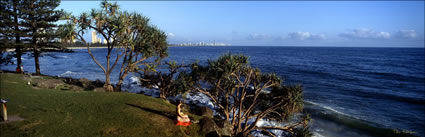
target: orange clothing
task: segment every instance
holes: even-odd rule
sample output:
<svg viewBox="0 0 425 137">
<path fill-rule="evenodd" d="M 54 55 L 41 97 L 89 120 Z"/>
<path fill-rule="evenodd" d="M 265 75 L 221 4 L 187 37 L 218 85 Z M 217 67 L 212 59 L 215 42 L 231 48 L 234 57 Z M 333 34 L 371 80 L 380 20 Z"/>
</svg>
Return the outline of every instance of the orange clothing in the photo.
<svg viewBox="0 0 425 137">
<path fill-rule="evenodd" d="M 18 67 L 17 66 L 16 71 L 17 73 L 21 73 L 21 69 Z"/>
<path fill-rule="evenodd" d="M 187 122 L 177 121 L 176 125 L 179 126 L 187 126 L 191 125 L 191 122 Z"/>
</svg>

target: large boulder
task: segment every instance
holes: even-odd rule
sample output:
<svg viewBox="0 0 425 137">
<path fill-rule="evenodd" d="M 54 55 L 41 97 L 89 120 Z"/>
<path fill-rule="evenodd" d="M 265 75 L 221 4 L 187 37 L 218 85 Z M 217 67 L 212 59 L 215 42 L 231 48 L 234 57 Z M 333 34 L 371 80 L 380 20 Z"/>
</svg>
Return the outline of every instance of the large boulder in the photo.
<svg viewBox="0 0 425 137">
<path fill-rule="evenodd" d="M 46 80 L 41 80 L 37 82 L 36 86 L 42 88 L 55 89 L 60 86 L 64 86 L 65 84 L 62 80 L 56 79 L 48 79 Z"/>
<path fill-rule="evenodd" d="M 216 117 L 215 121 L 217 126 L 218 126 L 220 135 L 224 137 L 227 136 L 231 136 L 233 131 L 233 126 L 228 121 L 221 119 L 217 119 Z"/>
<path fill-rule="evenodd" d="M 69 85 L 69 89 L 67 90 L 78 91 L 82 90 L 82 88 L 78 86 L 74 85 Z"/>
<path fill-rule="evenodd" d="M 206 136 L 211 137 L 220 137 L 220 135 L 218 131 L 218 128 L 215 122 L 212 118 L 205 117 L 200 120 L 201 131 L 207 134 L 206 135 Z"/>
<path fill-rule="evenodd" d="M 196 107 L 195 110 L 195 114 L 201 116 L 207 117 L 209 118 L 213 118 L 213 112 L 210 108 L 203 106 L 205 107 Z"/>
<path fill-rule="evenodd" d="M 221 128 L 220 131 L 221 136 L 231 136 L 233 131 L 233 126 L 228 122 L 224 122 L 224 127 Z"/>
<path fill-rule="evenodd" d="M 85 78 L 82 78 L 78 80 L 82 87 L 87 90 L 93 90 L 95 87 L 90 80 L 89 80 Z"/>
</svg>

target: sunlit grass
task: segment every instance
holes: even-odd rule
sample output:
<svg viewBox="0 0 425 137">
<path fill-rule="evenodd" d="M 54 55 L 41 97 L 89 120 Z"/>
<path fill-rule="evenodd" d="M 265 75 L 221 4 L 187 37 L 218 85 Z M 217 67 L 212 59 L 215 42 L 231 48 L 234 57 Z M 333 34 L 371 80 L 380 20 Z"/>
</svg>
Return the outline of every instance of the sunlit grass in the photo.
<svg viewBox="0 0 425 137">
<path fill-rule="evenodd" d="M 175 126 L 173 119 L 175 116 L 175 105 L 166 102 L 160 99 L 138 94 L 126 93 L 79 91 L 81 92 L 59 90 L 41 89 L 30 86 L 23 79 L 23 75 L 8 73 L 2 73 L 0 79 L 0 97 L 3 99 L 9 99 L 8 106 L 8 115 L 16 115 L 26 120 L 0 125 L 0 136 L 100 136 L 198 136 L 202 136 L 199 132 L 199 126 L 195 123 L 188 127 L 183 127 Z"/>
</svg>

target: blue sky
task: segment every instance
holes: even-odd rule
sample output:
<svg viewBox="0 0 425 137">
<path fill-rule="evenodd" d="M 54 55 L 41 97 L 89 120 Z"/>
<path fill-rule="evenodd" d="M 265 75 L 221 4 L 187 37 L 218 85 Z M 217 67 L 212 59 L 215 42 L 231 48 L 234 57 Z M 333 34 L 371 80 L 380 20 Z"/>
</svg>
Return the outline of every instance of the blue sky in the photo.
<svg viewBox="0 0 425 137">
<path fill-rule="evenodd" d="M 210 42 L 215 41 L 234 45 L 255 46 L 324 46 L 369 47 L 424 47 L 424 1 L 341 1 L 263 1 L 150 1 L 118 1 L 121 10 L 138 12 L 150 18 L 152 23 L 167 33 L 169 43 Z M 62 1 L 59 8 L 72 13 L 77 16 L 94 8 L 99 8 L 100 1 Z M 91 37 L 85 36 L 89 41 Z"/>
</svg>

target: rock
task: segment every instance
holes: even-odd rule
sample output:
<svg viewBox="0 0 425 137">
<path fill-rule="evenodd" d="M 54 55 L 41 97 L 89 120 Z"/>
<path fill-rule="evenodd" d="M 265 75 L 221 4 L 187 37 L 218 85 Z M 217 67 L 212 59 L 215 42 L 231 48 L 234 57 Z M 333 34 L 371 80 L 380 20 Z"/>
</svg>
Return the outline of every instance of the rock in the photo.
<svg viewBox="0 0 425 137">
<path fill-rule="evenodd" d="M 231 136 L 233 131 L 233 126 L 228 122 L 224 122 L 224 128 L 223 126 L 220 130 L 220 134 L 223 136 Z"/>
<path fill-rule="evenodd" d="M 195 108 L 195 114 L 198 115 L 210 118 L 213 118 L 213 111 L 207 107 L 199 107 Z"/>
<path fill-rule="evenodd" d="M 92 82 L 96 87 L 102 87 L 104 84 L 105 83 L 100 80 L 98 78 L 96 81 Z"/>
<path fill-rule="evenodd" d="M 96 88 L 92 91 L 97 92 L 105 92 L 105 89 L 102 87 L 98 88 Z"/>
<path fill-rule="evenodd" d="M 240 133 L 235 136 L 236 137 L 255 137 L 251 134 L 246 135 L 248 134 L 246 134 Z"/>
<path fill-rule="evenodd" d="M 91 81 L 85 78 L 82 78 L 78 80 L 82 87 L 86 90 L 93 90 L 95 88 Z"/>
<path fill-rule="evenodd" d="M 54 79 L 46 79 L 48 80 L 43 80 L 38 82 L 36 85 L 38 87 L 42 88 L 55 89 L 60 86 L 64 86 L 65 84 L 62 80 Z"/>
<path fill-rule="evenodd" d="M 78 86 L 74 85 L 70 85 L 69 88 L 69 90 L 78 91 L 82 90 L 82 88 Z"/>
<path fill-rule="evenodd" d="M 233 127 L 230 123 L 225 120 L 220 119 L 220 120 L 215 119 L 216 125 L 218 126 L 220 135 L 223 136 L 231 136 L 231 135 L 233 131 Z"/>
<path fill-rule="evenodd" d="M 87 87 L 91 85 L 91 81 L 85 78 L 81 78 L 79 79 L 78 80 L 78 81 L 81 87 L 85 88 L 89 88 Z"/>
<path fill-rule="evenodd" d="M 205 137 L 222 137 L 215 131 L 211 132 L 210 132 L 205 135 Z"/>
<path fill-rule="evenodd" d="M 205 133 L 207 133 L 206 136 L 211 137 L 220 137 L 220 135 L 217 129 L 218 129 L 217 125 L 216 124 L 212 118 L 209 118 L 205 117 L 200 120 L 201 131 Z"/>
<path fill-rule="evenodd" d="M 111 85 L 105 85 L 104 87 L 106 91 L 114 91 L 114 87 Z"/>
</svg>

